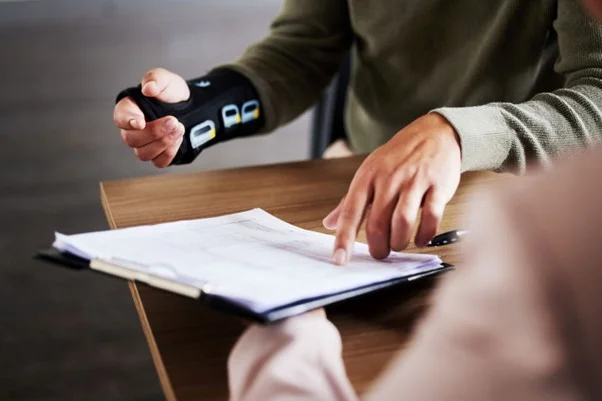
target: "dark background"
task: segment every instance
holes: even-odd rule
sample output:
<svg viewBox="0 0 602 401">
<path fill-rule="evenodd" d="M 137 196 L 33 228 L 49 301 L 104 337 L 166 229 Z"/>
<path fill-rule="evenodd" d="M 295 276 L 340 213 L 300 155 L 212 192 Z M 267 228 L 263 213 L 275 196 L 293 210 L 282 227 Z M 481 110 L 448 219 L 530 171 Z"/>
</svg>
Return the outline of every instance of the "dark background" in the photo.
<svg viewBox="0 0 602 401">
<path fill-rule="evenodd" d="M 122 143 L 112 123 L 113 98 L 121 88 L 134 84 L 149 67 L 162 66 L 190 78 L 201 75 L 214 65 L 234 59 L 251 43 L 267 33 L 269 21 L 276 15 L 282 2 L 274 0 L 68 0 L 0 1 L 0 400 L 139 400 L 160 400 L 162 396 L 152 362 L 125 282 L 49 267 L 30 258 L 37 248 L 50 245 L 55 230 L 70 233 L 108 228 L 99 202 L 98 181 L 107 179 L 220 168 L 308 158 L 309 146 L 308 115 L 270 136 L 234 141 L 209 150 L 192 166 L 161 171 L 136 160 Z"/>
</svg>

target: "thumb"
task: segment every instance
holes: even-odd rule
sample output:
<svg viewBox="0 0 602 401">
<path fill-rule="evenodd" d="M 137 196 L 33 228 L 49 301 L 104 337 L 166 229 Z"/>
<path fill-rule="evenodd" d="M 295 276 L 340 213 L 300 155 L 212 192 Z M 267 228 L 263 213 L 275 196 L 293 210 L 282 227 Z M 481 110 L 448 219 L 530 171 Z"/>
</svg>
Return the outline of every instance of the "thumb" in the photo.
<svg viewBox="0 0 602 401">
<path fill-rule="evenodd" d="M 176 103 L 187 100 L 190 96 L 190 91 L 188 85 L 184 79 L 180 76 L 167 70 L 160 68 L 150 70 L 146 73 L 141 82 L 143 95 L 149 97 L 153 97 L 160 101 L 168 103 Z"/>
</svg>

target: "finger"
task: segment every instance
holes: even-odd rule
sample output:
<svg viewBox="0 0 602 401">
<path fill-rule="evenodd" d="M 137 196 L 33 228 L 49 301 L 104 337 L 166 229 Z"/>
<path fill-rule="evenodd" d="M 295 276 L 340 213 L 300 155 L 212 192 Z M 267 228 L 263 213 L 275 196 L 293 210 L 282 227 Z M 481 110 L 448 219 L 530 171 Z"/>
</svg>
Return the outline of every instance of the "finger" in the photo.
<svg viewBox="0 0 602 401">
<path fill-rule="evenodd" d="M 408 246 L 412 232 L 416 224 L 419 209 L 427 188 L 415 179 L 413 179 L 402 186 L 398 202 L 392 215 L 391 226 L 390 245 L 391 249 L 398 252 L 404 250 Z"/>
<path fill-rule="evenodd" d="M 366 210 L 373 193 L 371 175 L 358 171 L 352 182 L 348 193 L 343 204 L 338 220 L 333 258 L 333 262 L 339 265 L 343 265 L 347 263 L 350 257 L 353 245 L 356 239 L 357 232 L 364 218 Z"/>
<path fill-rule="evenodd" d="M 143 146 L 134 149 L 136 156 L 142 161 L 149 161 L 155 159 L 169 148 L 176 145 L 177 143 L 181 143 L 180 139 L 184 133 L 184 127 L 179 123 L 180 128 L 176 131 L 178 136 L 171 136 L 171 135 L 163 137 Z"/>
<path fill-rule="evenodd" d="M 187 100 L 190 95 L 190 91 L 186 82 L 183 78 L 176 74 L 161 68 L 157 68 L 151 70 L 146 73 L 141 82 L 142 88 L 142 92 L 145 96 L 157 98 L 158 100 L 169 103 L 175 103 Z"/>
<path fill-rule="evenodd" d="M 446 202 L 444 198 L 438 192 L 435 188 L 431 188 L 427 193 L 425 197 L 420 225 L 415 240 L 416 247 L 424 247 L 436 235 L 440 222 L 442 218 Z"/>
<path fill-rule="evenodd" d="M 144 115 L 140 109 L 130 97 L 126 97 L 118 102 L 114 110 L 113 118 L 117 127 L 124 130 L 141 130 L 145 128 L 146 124 Z"/>
<path fill-rule="evenodd" d="M 176 140 L 183 132 L 184 128 L 180 122 L 173 116 L 167 116 L 147 124 L 146 129 L 137 131 L 129 130 L 122 130 L 121 134 L 124 142 L 129 146 L 133 148 L 140 148 L 153 142 L 154 141 L 168 137 Z"/>
<path fill-rule="evenodd" d="M 336 230 L 340 214 L 345 198 L 346 197 L 343 197 L 335 209 L 328 214 L 323 220 L 323 224 L 326 229 L 331 230 Z"/>
<path fill-rule="evenodd" d="M 170 165 L 178 151 L 183 141 L 183 137 L 180 137 L 175 144 L 169 147 L 153 160 L 152 162 L 155 167 L 162 168 L 168 167 Z"/>
<path fill-rule="evenodd" d="M 366 217 L 366 234 L 369 247 L 370 253 L 375 259 L 384 259 L 390 254 L 390 239 L 392 215 L 398 201 L 399 185 L 399 179 L 386 178 L 377 183 L 375 190 L 374 198 L 372 202 L 370 214 Z"/>
</svg>

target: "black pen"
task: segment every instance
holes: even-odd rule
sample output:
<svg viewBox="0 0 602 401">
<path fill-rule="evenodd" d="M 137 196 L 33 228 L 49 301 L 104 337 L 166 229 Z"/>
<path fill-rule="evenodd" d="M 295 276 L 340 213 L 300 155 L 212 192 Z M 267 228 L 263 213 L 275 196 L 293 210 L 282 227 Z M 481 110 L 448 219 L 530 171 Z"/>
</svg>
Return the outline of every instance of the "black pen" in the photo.
<svg viewBox="0 0 602 401">
<path fill-rule="evenodd" d="M 427 247 L 437 247 L 452 244 L 457 242 L 464 236 L 469 232 L 465 230 L 455 230 L 451 231 L 437 235 L 427 244 Z"/>
</svg>

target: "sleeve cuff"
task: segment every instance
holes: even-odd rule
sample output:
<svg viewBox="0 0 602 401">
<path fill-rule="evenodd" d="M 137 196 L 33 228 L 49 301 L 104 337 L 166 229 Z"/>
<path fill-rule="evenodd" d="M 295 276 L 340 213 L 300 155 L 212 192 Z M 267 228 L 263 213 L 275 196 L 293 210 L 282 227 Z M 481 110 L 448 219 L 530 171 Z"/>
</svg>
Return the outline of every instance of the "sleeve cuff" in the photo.
<svg viewBox="0 0 602 401">
<path fill-rule="evenodd" d="M 340 354 L 342 348 L 342 344 L 339 332 L 332 322 L 322 315 L 317 313 L 310 312 L 290 318 L 274 324 L 265 326 L 254 326 L 261 331 L 268 331 L 275 335 L 288 339 L 290 341 L 309 341 L 312 343 L 319 343 L 328 344 L 327 348 L 333 349 Z"/>
<path fill-rule="evenodd" d="M 460 138 L 462 153 L 462 171 L 489 170 L 499 169 L 506 160 L 510 150 L 512 141 L 512 132 L 500 110 L 494 106 L 486 105 L 485 106 L 454 108 L 441 108 L 431 111 L 442 115 L 453 126 Z"/>
</svg>

